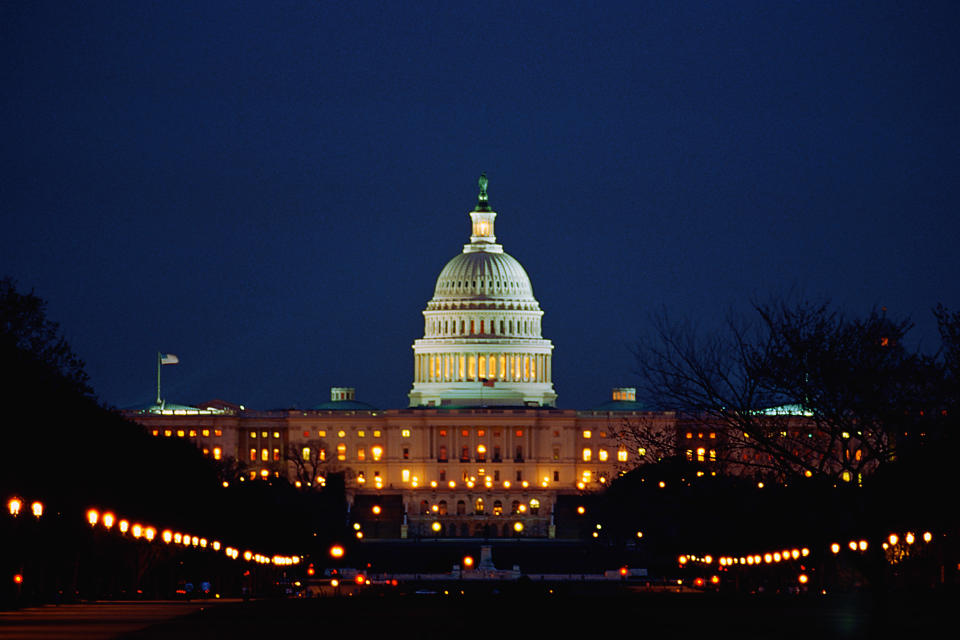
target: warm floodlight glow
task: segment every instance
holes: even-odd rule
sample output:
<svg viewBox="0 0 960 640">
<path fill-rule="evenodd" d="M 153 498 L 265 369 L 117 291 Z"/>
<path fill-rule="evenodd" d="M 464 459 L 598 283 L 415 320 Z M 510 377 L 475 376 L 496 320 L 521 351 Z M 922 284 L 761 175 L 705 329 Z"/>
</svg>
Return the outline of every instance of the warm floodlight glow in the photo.
<svg viewBox="0 0 960 640">
<path fill-rule="evenodd" d="M 112 513 L 108 512 L 103 514 L 102 519 L 103 526 L 108 529 L 112 528 L 115 521 L 115 517 Z"/>
<path fill-rule="evenodd" d="M 834 554 L 838 554 L 840 550 L 840 545 L 837 543 L 832 543 L 830 548 L 832 553 Z"/>
<path fill-rule="evenodd" d="M 442 524 L 438 521 L 434 521 L 431 525 L 431 529 L 435 532 L 440 532 L 442 528 Z"/>
<path fill-rule="evenodd" d="M 469 556 L 465 556 L 462 561 L 464 568 L 468 569 L 473 567 L 474 563 L 474 561 L 473 557 Z"/>
<path fill-rule="evenodd" d="M 514 523 L 513 527 L 514 531 L 518 533 L 522 532 L 524 527 L 523 523 L 518 521 Z"/>
<path fill-rule="evenodd" d="M 15 517 L 18 515 L 22 507 L 22 501 L 18 498 L 14 497 L 9 500 L 7 504 L 8 510 L 10 514 Z"/>
<path fill-rule="evenodd" d="M 891 546 L 895 546 L 899 541 L 897 534 L 893 533 L 891 533 L 888 537 L 888 541 Z"/>
<path fill-rule="evenodd" d="M 912 545 L 915 541 L 915 537 L 913 533 L 908 531 L 905 535 L 905 540 L 908 545 Z"/>
<path fill-rule="evenodd" d="M 43 514 L 43 510 L 44 508 L 42 502 L 36 501 L 31 504 L 31 511 L 35 517 L 40 518 Z"/>
<path fill-rule="evenodd" d="M 343 558 L 345 551 L 343 547 L 339 545 L 334 545 L 329 548 L 329 553 L 332 558 Z"/>
<path fill-rule="evenodd" d="M 122 534 L 126 534 L 129 529 L 129 522 L 126 520 L 120 520 L 118 524 L 119 529 Z"/>
</svg>

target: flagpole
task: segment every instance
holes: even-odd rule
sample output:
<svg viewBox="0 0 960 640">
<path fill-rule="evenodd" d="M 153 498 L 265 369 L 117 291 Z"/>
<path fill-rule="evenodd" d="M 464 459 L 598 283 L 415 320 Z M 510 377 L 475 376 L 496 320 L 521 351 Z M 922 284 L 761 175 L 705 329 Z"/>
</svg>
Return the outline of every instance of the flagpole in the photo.
<svg viewBox="0 0 960 640">
<path fill-rule="evenodd" d="M 157 351 L 157 395 L 156 402 L 157 406 L 161 406 L 161 383 L 160 379 L 161 373 L 161 353 Z"/>
</svg>

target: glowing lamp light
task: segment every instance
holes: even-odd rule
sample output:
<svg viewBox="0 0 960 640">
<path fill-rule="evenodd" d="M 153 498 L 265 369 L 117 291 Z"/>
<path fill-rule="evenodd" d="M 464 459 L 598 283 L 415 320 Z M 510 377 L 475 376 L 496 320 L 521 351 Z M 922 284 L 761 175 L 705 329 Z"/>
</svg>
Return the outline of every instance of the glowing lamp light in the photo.
<svg viewBox="0 0 960 640">
<path fill-rule="evenodd" d="M 686 555 L 680 555 L 678 559 L 679 564 L 682 565 L 686 564 L 688 561 L 688 559 Z"/>
<path fill-rule="evenodd" d="M 451 479 L 448 483 L 448 487 L 453 490 L 456 486 L 456 482 L 452 480 Z"/>
<path fill-rule="evenodd" d="M 339 581 L 336 579 L 331 579 L 330 583 L 331 587 L 333 587 L 335 588 L 339 586 Z"/>
<path fill-rule="evenodd" d="M 381 511 L 381 507 L 378 505 L 374 505 L 372 508 L 372 513 L 375 515 L 380 515 Z"/>
<path fill-rule="evenodd" d="M 341 558 L 344 556 L 345 551 L 343 547 L 339 545 L 332 545 L 329 550 L 329 554 L 331 557 L 336 559 Z"/>
<path fill-rule="evenodd" d="M 710 581 L 713 584 L 718 584 L 720 580 L 719 576 L 718 575 L 715 575 L 711 576 Z"/>
<path fill-rule="evenodd" d="M 31 511 L 35 517 L 40 518 L 43 514 L 44 507 L 42 503 L 38 501 L 36 501 L 31 504 Z"/>
<path fill-rule="evenodd" d="M 581 515 L 585 514 L 585 507 L 581 505 L 577 507 L 577 512 L 580 516 Z"/>
<path fill-rule="evenodd" d="M 913 533 L 908 531 L 905 535 L 905 540 L 908 545 L 912 545 L 915 541 L 915 537 Z"/>
<path fill-rule="evenodd" d="M 513 528 L 515 532 L 519 533 L 523 531 L 524 527 L 523 523 L 518 521 L 514 523 Z"/>
<path fill-rule="evenodd" d="M 932 541 L 932 533 L 928 531 L 924 532 L 922 537 L 924 541 L 924 542 L 928 543 Z"/>
<path fill-rule="evenodd" d="M 361 574 L 358 574 L 355 579 L 356 584 L 361 585 L 363 585 L 365 581 L 365 577 Z"/>
<path fill-rule="evenodd" d="M 472 568 L 474 564 L 474 558 L 470 556 L 465 556 L 462 561 L 463 566 L 468 569 Z"/>
<path fill-rule="evenodd" d="M 143 527 L 139 523 L 135 523 L 132 527 L 132 534 L 134 538 L 138 539 L 144 535 Z"/>
<path fill-rule="evenodd" d="M 102 519 L 103 526 L 108 529 L 112 528 L 115 521 L 115 517 L 112 513 L 108 512 L 103 514 Z"/>
<path fill-rule="evenodd" d="M 161 535 L 162 539 L 165 543 L 170 544 L 173 539 L 173 532 L 169 530 L 164 530 Z"/>
<path fill-rule="evenodd" d="M 119 529 L 122 534 L 126 534 L 129 529 L 129 522 L 126 520 L 120 520 L 118 524 Z"/>
<path fill-rule="evenodd" d="M 892 533 L 888 536 L 888 541 L 891 546 L 894 546 L 898 543 L 899 539 L 897 535 L 898 534 Z"/>
<path fill-rule="evenodd" d="M 438 521 L 434 521 L 431 525 L 431 527 L 432 531 L 436 532 L 440 532 L 442 528 L 442 524 Z"/>
<path fill-rule="evenodd" d="M 800 574 L 798 577 L 798 582 L 801 584 L 807 584 L 809 580 L 808 576 L 805 574 Z"/>
<path fill-rule="evenodd" d="M 357 539 L 362 539 L 364 535 L 362 531 L 357 531 L 355 535 Z"/>
<path fill-rule="evenodd" d="M 144 536 L 148 541 L 152 541 L 156 534 L 156 529 L 152 527 L 147 527 L 144 531 Z"/>
<path fill-rule="evenodd" d="M 18 585 L 22 584 L 23 582 L 23 575 L 19 573 L 13 575 L 13 582 Z"/>
<path fill-rule="evenodd" d="M 859 550 L 862 552 L 867 550 L 868 546 L 868 542 L 865 540 L 860 540 L 858 544 Z"/>
<path fill-rule="evenodd" d="M 852 552 L 857 550 L 857 542 L 852 540 L 848 543 L 848 546 Z"/>
<path fill-rule="evenodd" d="M 802 557 L 806 557 L 810 555 L 810 550 L 807 548 L 802 548 L 800 551 Z"/>
<path fill-rule="evenodd" d="M 178 532 L 173 535 L 173 539 L 174 543 L 179 544 L 181 544 L 183 540 L 183 535 Z"/>
<path fill-rule="evenodd" d="M 22 501 L 17 498 L 12 498 L 8 501 L 7 505 L 10 515 L 16 517 L 19 513 L 22 507 Z"/>
<path fill-rule="evenodd" d="M 628 567 L 624 566 L 619 569 L 619 571 L 620 575 L 624 577 L 627 576 L 628 572 Z"/>
<path fill-rule="evenodd" d="M 244 560 L 249 562 L 252 559 L 254 554 L 250 551 L 248 550 L 243 553 Z"/>
<path fill-rule="evenodd" d="M 769 553 L 765 553 L 767 554 L 764 554 L 763 559 L 765 563 L 770 564 L 773 560 L 773 555 Z"/>
</svg>

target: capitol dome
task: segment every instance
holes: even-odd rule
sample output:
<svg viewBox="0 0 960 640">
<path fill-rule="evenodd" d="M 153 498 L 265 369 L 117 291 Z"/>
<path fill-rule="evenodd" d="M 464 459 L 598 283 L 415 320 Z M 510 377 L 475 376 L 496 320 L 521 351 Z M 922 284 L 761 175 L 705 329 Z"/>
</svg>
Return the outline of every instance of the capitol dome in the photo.
<svg viewBox="0 0 960 640">
<path fill-rule="evenodd" d="M 536 405 L 554 406 L 556 397 L 551 381 L 551 362 L 552 344 L 541 336 L 540 324 L 543 313 L 534 297 L 530 279 L 521 264 L 496 243 L 494 224 L 496 213 L 489 208 L 486 190 L 487 178 L 481 175 L 479 202 L 470 214 L 472 223 L 471 242 L 443 268 L 437 280 L 433 297 L 424 312 L 425 323 L 424 338 L 415 341 L 415 380 L 410 396 L 410 406 Z"/>
</svg>

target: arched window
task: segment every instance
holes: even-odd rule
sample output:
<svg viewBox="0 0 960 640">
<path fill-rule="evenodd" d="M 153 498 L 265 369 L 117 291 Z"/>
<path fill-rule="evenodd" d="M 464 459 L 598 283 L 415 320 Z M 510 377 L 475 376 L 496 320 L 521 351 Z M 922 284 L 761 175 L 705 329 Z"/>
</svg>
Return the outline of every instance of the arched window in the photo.
<svg viewBox="0 0 960 640">
<path fill-rule="evenodd" d="M 501 500 L 495 500 L 493 507 L 493 515 L 498 516 L 502 515 L 503 508 Z"/>
<path fill-rule="evenodd" d="M 531 499 L 529 504 L 531 513 L 535 515 L 538 514 L 540 507 L 540 501 L 535 498 Z"/>
<path fill-rule="evenodd" d="M 465 446 L 461 449 L 460 461 L 463 462 L 469 462 L 469 447 Z"/>
<path fill-rule="evenodd" d="M 520 503 L 518 500 L 514 500 L 511 504 L 511 514 L 515 514 L 514 515 L 519 513 L 519 509 Z"/>
<path fill-rule="evenodd" d="M 465 515 L 466 506 L 464 500 L 458 500 L 457 505 L 456 511 L 456 515 Z"/>
<path fill-rule="evenodd" d="M 423 514 L 429 514 L 430 512 L 430 506 L 428 502 L 429 501 L 423 500 L 420 504 L 420 513 Z"/>
<path fill-rule="evenodd" d="M 438 504 L 438 509 L 437 513 L 440 515 L 446 515 L 447 513 L 447 503 L 445 500 L 441 500 Z"/>
<path fill-rule="evenodd" d="M 479 515 L 484 514 L 484 501 L 482 497 L 478 497 L 475 502 L 475 513 Z"/>
</svg>

